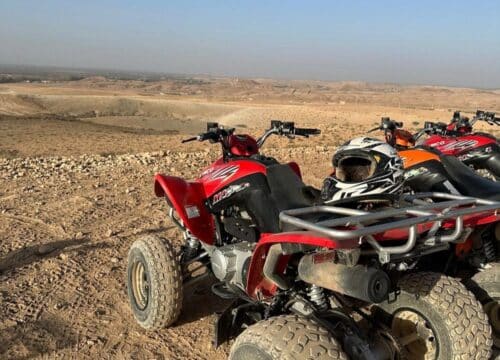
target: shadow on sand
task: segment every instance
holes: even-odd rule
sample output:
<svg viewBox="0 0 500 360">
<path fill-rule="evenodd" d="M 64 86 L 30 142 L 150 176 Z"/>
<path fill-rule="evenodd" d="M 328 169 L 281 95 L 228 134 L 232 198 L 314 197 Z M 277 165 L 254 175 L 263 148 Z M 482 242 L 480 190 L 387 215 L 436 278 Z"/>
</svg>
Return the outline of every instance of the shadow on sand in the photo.
<svg viewBox="0 0 500 360">
<path fill-rule="evenodd" d="M 71 326 L 61 319 L 52 315 L 50 318 L 42 318 L 32 322 L 27 322 L 7 327 L 0 330 L 0 358 L 5 359 L 30 359 L 39 356 L 50 358 L 50 354 L 56 351 L 75 346 L 78 342 L 78 338 L 77 334 L 73 332 Z"/>
<path fill-rule="evenodd" d="M 71 247 L 70 251 L 87 251 L 95 249 L 101 249 L 110 247 L 112 245 L 105 243 L 89 243 L 88 239 L 79 240 L 77 239 L 72 239 L 68 240 L 60 240 L 42 244 L 24 247 L 24 248 L 12 251 L 2 258 L 0 258 L 0 273 L 2 273 L 31 264 L 44 259 L 56 257 L 66 248 Z"/>
</svg>

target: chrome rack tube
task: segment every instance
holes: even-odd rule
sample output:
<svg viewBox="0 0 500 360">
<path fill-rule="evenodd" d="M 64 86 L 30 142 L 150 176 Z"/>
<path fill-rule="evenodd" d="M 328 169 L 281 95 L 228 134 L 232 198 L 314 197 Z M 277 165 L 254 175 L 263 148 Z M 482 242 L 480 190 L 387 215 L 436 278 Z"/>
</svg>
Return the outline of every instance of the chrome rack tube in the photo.
<svg viewBox="0 0 500 360">
<path fill-rule="evenodd" d="M 287 210 L 280 213 L 280 225 L 289 225 L 295 228 L 312 231 L 329 238 L 339 241 L 365 238 L 376 250 L 390 253 L 399 254 L 413 248 L 417 241 L 432 243 L 458 241 L 464 230 L 463 216 L 467 215 L 493 212 L 497 217 L 500 206 L 500 202 L 463 196 L 441 193 L 422 193 L 418 194 L 406 195 L 403 199 L 414 206 L 398 208 L 377 212 L 368 212 L 354 209 L 325 205 Z M 408 229 L 408 240 L 402 245 L 387 247 L 383 247 L 371 235 L 378 234 L 395 229 Z M 440 236 L 436 235 L 444 220 L 454 220 L 455 224 L 454 231 L 450 234 Z M 318 221 L 304 220 L 301 216 L 320 213 L 331 214 L 340 216 L 333 219 Z M 433 223 L 426 239 L 418 239 L 417 225 Z M 423 202 L 424 198 L 444 200 L 439 202 Z M 349 230 L 345 227 L 354 227 Z"/>
</svg>

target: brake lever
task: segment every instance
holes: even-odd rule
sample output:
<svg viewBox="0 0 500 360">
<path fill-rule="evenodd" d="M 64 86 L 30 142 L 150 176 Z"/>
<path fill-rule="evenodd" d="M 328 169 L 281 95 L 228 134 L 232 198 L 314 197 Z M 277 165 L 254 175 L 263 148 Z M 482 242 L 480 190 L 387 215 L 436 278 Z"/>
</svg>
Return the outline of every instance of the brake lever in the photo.
<svg viewBox="0 0 500 360">
<path fill-rule="evenodd" d="M 185 143 L 193 141 L 198 140 L 199 137 L 198 136 L 194 136 L 196 137 L 192 137 L 187 139 L 182 140 L 181 143 Z"/>
</svg>

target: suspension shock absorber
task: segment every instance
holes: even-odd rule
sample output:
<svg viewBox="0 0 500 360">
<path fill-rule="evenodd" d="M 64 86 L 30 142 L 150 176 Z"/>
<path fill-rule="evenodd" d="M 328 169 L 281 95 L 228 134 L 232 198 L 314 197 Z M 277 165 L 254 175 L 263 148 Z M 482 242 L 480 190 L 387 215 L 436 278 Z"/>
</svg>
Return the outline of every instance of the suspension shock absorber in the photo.
<svg viewBox="0 0 500 360">
<path fill-rule="evenodd" d="M 183 250 L 183 261 L 187 261 L 193 258 L 197 255 L 200 243 L 198 239 L 190 233 L 190 231 L 186 229 L 183 233 L 184 241 L 185 239 L 185 244 Z"/>
<path fill-rule="evenodd" d="M 326 296 L 325 296 L 323 288 L 320 287 L 316 285 L 311 285 L 309 288 L 308 295 L 310 299 L 316 306 L 320 311 L 326 311 L 328 308 L 328 304 Z"/>
<path fill-rule="evenodd" d="M 185 244 L 182 248 L 182 253 L 181 262 L 189 261 L 197 255 L 200 243 L 198 239 L 184 226 L 183 221 L 176 216 L 176 212 L 174 208 L 170 206 L 169 212 L 169 216 L 173 222 L 182 232 Z"/>
<path fill-rule="evenodd" d="M 491 262 L 495 261 L 496 257 L 496 250 L 493 238 L 491 236 L 485 239 L 483 237 L 483 251 L 487 262 Z"/>
<path fill-rule="evenodd" d="M 476 246 L 476 250 L 480 256 L 481 263 L 487 263 L 495 261 L 497 256 L 496 242 L 495 229 L 488 228 L 480 233 L 480 241 L 478 241 Z"/>
</svg>

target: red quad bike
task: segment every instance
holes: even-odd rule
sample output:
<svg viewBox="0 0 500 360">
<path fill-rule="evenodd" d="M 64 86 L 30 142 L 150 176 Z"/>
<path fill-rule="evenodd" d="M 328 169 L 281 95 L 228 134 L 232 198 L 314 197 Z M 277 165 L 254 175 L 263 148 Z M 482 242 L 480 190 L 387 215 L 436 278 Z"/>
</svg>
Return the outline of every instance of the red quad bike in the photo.
<svg viewBox="0 0 500 360">
<path fill-rule="evenodd" d="M 500 148 L 496 137 L 486 133 L 478 132 L 473 132 L 473 125 L 478 121 L 483 121 L 491 125 L 500 125 L 500 118 L 495 117 L 495 113 L 478 110 L 472 120 L 467 117 L 461 116 L 459 111 L 455 112 L 451 121 L 448 125 L 441 123 L 426 122 L 424 128 L 415 137 L 415 141 L 424 134 L 431 135 L 427 138 L 419 143 L 436 149 L 446 155 L 453 155 L 466 164 L 474 169 L 483 176 L 497 181 L 500 177 Z"/>
<path fill-rule="evenodd" d="M 404 125 L 388 118 L 382 118 L 380 126 L 376 130 L 383 130 L 387 142 L 398 149 L 399 155 L 403 158 L 405 170 L 405 187 L 407 191 L 419 193 L 424 192 L 443 192 L 471 197 L 500 201 L 500 183 L 478 175 L 473 169 L 453 156 L 443 154 L 434 148 L 420 145 L 413 148 L 415 138 L 408 132 L 400 128 Z M 489 223 L 475 227 L 465 242 L 453 245 L 445 252 L 428 256 L 425 261 L 431 265 L 430 269 L 451 276 L 461 278 L 466 285 L 476 296 L 481 302 L 489 318 L 493 331 L 494 349 L 500 353 L 500 238 L 500 223 Z"/>
<path fill-rule="evenodd" d="M 392 359 L 420 358 L 439 359 L 488 359 L 491 352 L 491 328 L 480 304 L 460 281 L 419 265 L 421 259 L 449 247 L 464 243 L 476 227 L 497 222 L 500 202 L 450 194 L 432 193 L 409 195 L 401 199 L 407 206 L 375 212 L 364 211 L 345 203 L 340 206 L 316 205 L 317 193 L 302 182 L 299 169 L 296 163 L 280 164 L 274 159 L 259 154 L 259 149 L 271 134 L 293 137 L 317 134 L 318 130 L 297 128 L 290 122 L 272 121 L 270 129 L 257 141 L 247 135 L 235 135 L 233 131 L 210 123 L 207 132 L 190 139 L 222 144 L 223 155 L 193 181 L 159 174 L 155 176 L 156 196 L 165 197 L 170 208 L 170 216 L 183 232 L 186 242 L 178 251 L 168 239 L 149 235 L 134 242 L 129 252 L 127 276 L 129 300 L 136 320 L 145 329 L 156 330 L 173 325 L 181 311 L 184 285 L 194 280 L 188 268 L 195 262 L 205 265 L 219 281 L 212 286 L 214 294 L 233 301 L 224 312 L 218 315 L 215 327 L 215 346 L 236 336 L 229 359 Z M 421 199 L 436 199 L 432 204 Z"/>
</svg>

